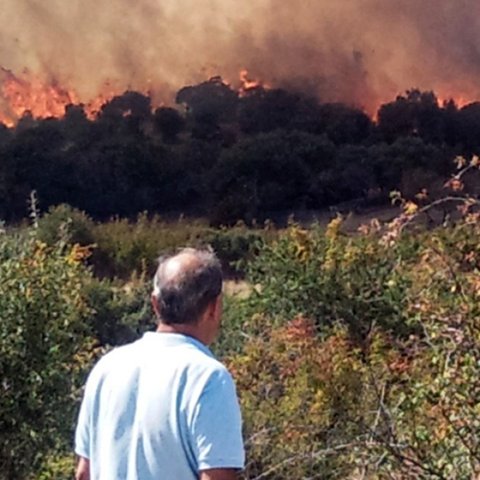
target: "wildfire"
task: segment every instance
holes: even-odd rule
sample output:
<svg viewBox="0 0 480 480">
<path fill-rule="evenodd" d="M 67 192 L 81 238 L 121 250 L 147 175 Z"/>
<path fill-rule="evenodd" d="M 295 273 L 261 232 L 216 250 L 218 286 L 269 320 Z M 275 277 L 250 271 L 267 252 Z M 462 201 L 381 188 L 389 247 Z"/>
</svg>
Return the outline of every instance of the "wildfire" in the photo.
<svg viewBox="0 0 480 480">
<path fill-rule="evenodd" d="M 60 118 L 64 116 L 66 106 L 73 104 L 81 104 L 79 97 L 75 91 L 59 85 L 56 81 L 46 83 L 25 70 L 21 77 L 0 66 L 0 93 L 2 101 L 0 105 L 0 121 L 11 128 L 27 111 L 35 118 L 46 118 L 51 117 Z M 91 101 L 83 105 L 87 116 L 93 120 L 103 105 L 117 94 L 106 84 L 103 92 Z"/>
<path fill-rule="evenodd" d="M 269 85 L 265 83 L 260 80 L 251 78 L 247 69 L 242 69 L 239 74 L 240 81 L 239 96 L 243 96 L 247 94 L 251 91 L 259 88 L 270 89 Z"/>
<path fill-rule="evenodd" d="M 8 125 L 13 125 L 15 121 L 28 111 L 36 118 L 57 117 L 63 116 L 66 105 L 78 103 L 78 98 L 75 92 L 59 86 L 55 81 L 48 85 L 24 71 L 23 79 L 17 76 L 7 69 L 3 68 L 1 70 L 3 77 L 1 87 L 1 93 L 6 105 L 6 112 L 0 113 L 0 121 Z"/>
<path fill-rule="evenodd" d="M 7 69 L 0 66 L 0 122 L 10 127 L 14 126 L 24 114 L 30 113 L 33 118 L 39 119 L 51 117 L 60 118 L 64 116 L 66 107 L 71 104 L 82 105 L 88 118 L 95 119 L 103 106 L 122 91 L 120 85 L 105 83 L 101 89 L 101 93 L 91 100 L 85 103 L 81 102 L 79 96 L 76 91 L 60 84 L 56 81 L 45 82 L 26 70 L 19 76 Z M 242 69 L 239 73 L 239 82 L 233 82 L 238 88 L 239 97 L 243 97 L 259 89 L 268 89 L 272 88 L 269 84 L 259 79 L 253 78 L 247 69 Z M 451 98 L 457 107 L 461 108 L 470 103 L 466 96 L 444 95 L 438 95 L 438 104 L 444 107 Z M 364 104 L 364 111 L 376 121 L 378 108 L 373 106 L 381 103 L 378 97 L 368 108 Z M 147 80 L 148 87 L 147 92 L 154 92 L 156 88 Z M 226 85 L 231 86 L 219 77 L 214 77 Z"/>
<path fill-rule="evenodd" d="M 84 105 L 84 109 L 86 114 L 88 118 L 93 120 L 101 110 L 102 106 L 108 102 L 114 97 L 120 93 L 112 87 L 109 83 L 105 83 L 103 87 L 102 92 L 93 99 Z"/>
<path fill-rule="evenodd" d="M 460 109 L 473 102 L 472 101 L 472 100 L 460 95 L 456 96 L 449 95 L 447 96 L 438 96 L 438 103 L 440 106 L 444 106 L 448 104 L 449 102 L 453 101 L 454 104 Z"/>
<path fill-rule="evenodd" d="M 439 107 L 444 108 L 452 101 L 457 109 L 461 109 L 466 106 L 476 101 L 474 100 L 475 96 L 473 94 L 470 98 L 466 95 L 456 95 L 448 94 L 444 95 L 435 93 L 437 98 L 437 103 Z M 389 100 L 387 98 L 382 101 L 378 100 L 369 104 L 363 106 L 363 111 L 370 116 L 373 121 L 376 122 L 378 121 L 378 114 L 380 107 Z"/>
</svg>

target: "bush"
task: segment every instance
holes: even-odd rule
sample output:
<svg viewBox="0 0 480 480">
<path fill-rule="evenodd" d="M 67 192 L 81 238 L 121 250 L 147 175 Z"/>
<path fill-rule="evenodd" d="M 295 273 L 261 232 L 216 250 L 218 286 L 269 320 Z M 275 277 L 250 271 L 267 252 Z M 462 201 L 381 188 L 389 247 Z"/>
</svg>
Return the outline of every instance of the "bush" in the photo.
<svg viewBox="0 0 480 480">
<path fill-rule="evenodd" d="M 345 447 L 360 436 L 368 410 L 364 404 L 363 369 L 360 352 L 352 346 L 344 329 L 335 330 L 324 342 L 317 335 L 313 323 L 299 316 L 281 327 L 273 327 L 266 318 L 257 317 L 252 321 L 259 324 L 261 334 L 252 336 L 246 344 L 243 352 L 232 359 L 229 365 L 236 379 L 244 416 L 248 464 L 245 473 L 245 478 L 313 478 L 321 472 L 323 478 L 348 478 L 354 459 L 347 459 L 343 452 L 351 453 L 350 449 Z"/>
<path fill-rule="evenodd" d="M 236 380 L 242 406 L 248 462 L 244 477 L 280 480 L 294 478 L 354 479 L 407 478 L 432 479 L 475 478 L 480 470 L 480 302 L 480 215 L 469 202 L 465 219 L 450 227 L 426 231 L 413 221 L 421 207 L 405 201 L 403 215 L 382 228 L 376 221 L 352 237 L 341 233 L 341 219 L 336 219 L 324 230 L 317 226 L 307 231 L 293 224 L 285 232 L 253 231 L 240 226 L 232 230 L 214 230 L 202 225 L 172 225 L 142 216 L 137 225 L 118 220 L 104 227 L 113 243 L 123 237 L 130 252 L 137 238 L 140 252 L 186 244 L 215 244 L 224 260 L 247 259 L 245 298 L 226 297 L 222 334 L 214 346 L 215 352 L 226 360 Z M 69 478 L 73 464 L 71 441 L 81 384 L 95 354 L 94 345 L 113 346 L 132 340 L 154 327 L 149 303 L 150 283 L 145 262 L 139 262 L 141 275 L 130 275 L 127 282 L 94 279 L 82 263 L 90 250 L 61 241 L 47 246 L 30 230 L 14 234 L 0 233 L 0 369 L 2 379 L 0 401 L 0 479 L 39 478 L 44 480 Z M 124 258 L 135 261 L 131 253 Z"/>
<path fill-rule="evenodd" d="M 222 263 L 225 276 L 230 277 L 238 277 L 243 275 L 242 271 L 246 264 L 255 257 L 264 242 L 272 241 L 276 234 L 274 230 L 266 228 L 262 230 L 258 229 L 247 228 L 244 224 L 240 223 L 231 228 L 209 229 L 201 238 L 202 244 L 211 246 Z"/>
<path fill-rule="evenodd" d="M 118 346 L 138 339 L 145 331 L 154 329 L 156 324 L 150 302 L 150 298 L 152 287 L 150 281 L 146 282 L 144 278 L 133 276 L 128 282 L 123 284 L 117 281 L 101 280 L 94 279 L 85 286 L 85 294 L 93 312 L 89 320 L 90 325 L 94 335 L 102 346 Z"/>
<path fill-rule="evenodd" d="M 94 237 L 93 233 L 94 223 L 85 213 L 66 204 L 62 204 L 51 208 L 38 220 L 37 238 L 51 247 L 60 240 L 65 240 L 72 244 L 78 244 L 84 246 L 90 245 L 94 243 Z"/>
<path fill-rule="evenodd" d="M 369 236 L 348 236 L 341 233 L 341 218 L 331 222 L 326 231 L 317 226 L 308 231 L 293 225 L 274 242 L 263 245 L 257 257 L 247 267 L 247 279 L 253 284 L 261 285 L 249 299 L 252 313 L 258 312 L 282 319 L 293 318 L 300 314 L 312 319 L 318 327 L 335 325 L 338 321 L 347 324 L 352 334 L 359 339 L 365 337 L 375 325 L 394 330 L 397 334 L 407 335 L 411 330 L 404 315 L 406 291 L 410 284 L 410 277 L 403 266 L 416 262 L 416 241 L 407 239 L 402 243 L 392 248 Z"/>
<path fill-rule="evenodd" d="M 479 269 L 480 259 L 478 214 L 473 214 L 453 228 L 399 235 L 397 220 L 380 233 L 375 225 L 353 238 L 340 235 L 337 220 L 324 232 L 318 229 L 304 231 L 294 226 L 271 245 L 265 245 L 249 271 L 249 279 L 255 286 L 248 300 L 231 304 L 227 315 L 236 321 L 225 323 L 224 338 L 233 338 L 241 344 L 230 344 L 230 366 L 235 375 L 243 409 L 249 462 L 244 478 L 370 478 L 412 478 L 429 479 L 474 478 L 480 468 L 480 381 Z"/>
<path fill-rule="evenodd" d="M 0 429 L 2 433 L 2 441 L 0 445 L 0 479 L 26 478 L 29 473 L 38 472 L 44 460 L 49 454 L 71 449 L 71 438 L 80 386 L 91 363 L 93 342 L 86 327 L 86 320 L 90 311 L 82 291 L 83 286 L 91 274 L 80 264 L 86 252 L 78 247 L 67 248 L 61 244 L 55 244 L 52 248 L 41 242 L 32 233 L 25 237 L 0 235 L 0 350 L 0 375 L 2 379 L 0 401 Z"/>
<path fill-rule="evenodd" d="M 200 223 L 188 223 L 181 220 L 177 222 L 170 222 L 162 221 L 157 215 L 150 218 L 144 213 L 138 216 L 135 222 L 124 219 L 117 218 L 105 223 L 98 224 L 94 231 L 95 242 L 97 246 L 94 252 L 92 260 L 95 271 L 99 276 L 116 277 L 127 279 L 131 276 L 132 272 L 153 274 L 159 256 L 166 253 L 170 253 L 182 246 L 186 246 L 194 243 L 200 234 L 206 228 Z"/>
<path fill-rule="evenodd" d="M 172 253 L 182 247 L 212 247 L 217 254 L 223 265 L 227 276 L 238 274 L 238 262 L 248 260 L 255 252 L 258 244 L 262 242 L 264 238 L 272 238 L 275 234 L 267 230 L 255 230 L 239 225 L 231 229 L 212 229 L 200 221 L 191 222 L 181 219 L 175 222 L 162 221 L 158 216 L 148 217 L 145 213 L 138 216 L 135 222 L 124 219 L 114 219 L 105 223 L 100 223 L 95 226 L 93 233 L 96 247 L 93 252 L 92 263 L 97 276 L 110 278 L 117 277 L 128 280 L 132 273 L 153 275 L 158 259 L 161 255 Z"/>
<path fill-rule="evenodd" d="M 31 476 L 31 480 L 71 480 L 74 470 L 75 472 L 76 462 L 75 455 L 71 453 L 69 454 L 56 454 L 47 456 L 44 461 L 42 467 L 40 474 Z"/>
</svg>

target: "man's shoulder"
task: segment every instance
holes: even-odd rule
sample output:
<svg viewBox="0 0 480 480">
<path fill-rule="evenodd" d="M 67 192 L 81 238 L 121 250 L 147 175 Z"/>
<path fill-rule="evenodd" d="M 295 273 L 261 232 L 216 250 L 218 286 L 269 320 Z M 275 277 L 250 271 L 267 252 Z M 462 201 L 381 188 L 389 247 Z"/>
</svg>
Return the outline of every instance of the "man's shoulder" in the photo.
<svg viewBox="0 0 480 480">
<path fill-rule="evenodd" d="M 209 357 L 211 358 L 205 360 L 203 364 L 194 366 L 198 373 L 196 376 L 199 381 L 199 385 L 203 385 L 202 390 L 209 391 L 222 389 L 226 387 L 230 388 L 234 388 L 234 381 L 232 376 L 227 367 L 217 359 Z"/>
<path fill-rule="evenodd" d="M 216 373 L 228 372 L 226 368 L 213 354 L 209 348 L 194 338 L 185 336 L 180 336 L 175 339 L 176 343 L 170 345 L 171 349 L 165 351 L 172 361 L 182 364 L 192 370 Z"/>
<path fill-rule="evenodd" d="M 205 358 L 201 367 L 207 375 L 213 379 L 221 380 L 227 377 L 231 377 L 230 373 L 225 365 L 215 358 L 209 357 L 210 358 Z"/>
<path fill-rule="evenodd" d="M 178 361 L 182 366 L 183 371 L 186 373 L 190 381 L 190 385 L 195 385 L 195 388 L 207 388 L 227 382 L 228 383 L 233 381 L 232 377 L 226 366 L 219 360 L 205 347 L 194 344 L 190 344 L 179 350 L 176 353 Z"/>
<path fill-rule="evenodd" d="M 133 353 L 135 346 L 136 342 L 116 347 L 110 350 L 106 353 L 97 361 L 92 370 L 90 376 L 93 377 L 97 376 L 101 376 L 106 373 L 113 368 L 114 369 L 121 369 L 123 363 L 127 362 Z"/>
<path fill-rule="evenodd" d="M 201 349 L 189 348 L 188 352 L 179 352 L 187 355 L 183 358 L 187 364 L 187 368 L 192 372 L 196 372 L 200 374 L 212 375 L 214 376 L 228 374 L 228 371 L 225 365 L 210 353 Z"/>
<path fill-rule="evenodd" d="M 101 382 L 102 378 L 121 372 L 126 372 L 138 366 L 157 362 L 161 370 L 163 365 L 168 371 L 183 371 L 188 374 L 191 379 L 197 381 L 201 384 L 210 384 L 219 382 L 232 381 L 231 376 L 226 366 L 214 356 L 208 348 L 191 339 L 186 340 L 173 345 L 167 343 L 149 344 L 149 340 L 159 340 L 159 338 L 155 335 L 122 346 L 116 347 L 105 354 L 100 358 L 92 370 L 90 376 L 93 383 Z"/>
</svg>

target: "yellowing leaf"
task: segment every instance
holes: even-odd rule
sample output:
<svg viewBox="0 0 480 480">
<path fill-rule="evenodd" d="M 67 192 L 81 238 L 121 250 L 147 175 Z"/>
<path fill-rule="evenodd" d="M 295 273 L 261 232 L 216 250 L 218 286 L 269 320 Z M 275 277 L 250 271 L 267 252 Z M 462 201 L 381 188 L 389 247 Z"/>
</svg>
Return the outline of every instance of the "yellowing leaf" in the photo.
<svg viewBox="0 0 480 480">
<path fill-rule="evenodd" d="M 411 201 L 408 201 L 404 206 L 404 212 L 408 215 L 414 215 L 418 210 L 418 205 L 415 203 Z"/>
</svg>

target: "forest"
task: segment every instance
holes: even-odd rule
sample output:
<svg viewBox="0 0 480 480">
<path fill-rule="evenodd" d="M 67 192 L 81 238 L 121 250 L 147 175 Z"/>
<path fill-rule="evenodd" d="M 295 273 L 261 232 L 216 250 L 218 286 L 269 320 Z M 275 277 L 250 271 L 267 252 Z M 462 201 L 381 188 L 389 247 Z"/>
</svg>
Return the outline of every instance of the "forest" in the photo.
<svg viewBox="0 0 480 480">
<path fill-rule="evenodd" d="M 153 110 L 149 96 L 130 90 L 104 104 L 95 118 L 88 118 L 82 105 L 69 105 L 63 118 L 34 119 L 27 111 L 15 127 L 0 127 L 0 217 L 8 222 L 18 221 L 28 214 L 27 200 L 32 190 L 36 190 L 41 212 L 64 203 L 83 211 L 97 221 L 116 216 L 132 218 L 143 211 L 173 218 L 183 214 L 191 218 L 206 218 L 211 225 L 231 225 L 242 219 L 248 224 L 279 216 L 283 212 L 316 211 L 343 204 L 355 210 L 388 203 L 390 190 L 399 190 L 410 197 L 423 188 L 438 190 L 439 182 L 452 171 L 452 159 L 459 155 L 469 155 L 478 151 L 480 140 L 480 103 L 471 103 L 460 108 L 452 100 L 440 104 L 434 93 L 412 90 L 381 106 L 375 122 L 361 110 L 350 105 L 325 103 L 301 93 L 258 86 L 239 91 L 234 90 L 217 76 L 208 81 L 181 89 L 176 96 L 176 108 L 164 106 Z"/>
<path fill-rule="evenodd" d="M 73 432 L 86 375 L 100 355 L 155 328 L 149 301 L 151 278 L 158 256 L 182 246 L 212 247 L 221 259 L 226 273 L 223 330 L 212 349 L 235 377 L 242 409 L 247 460 L 244 480 L 329 479 L 475 479 L 480 473 L 480 288 L 479 203 L 475 189 L 479 174 L 480 103 L 459 107 L 452 102 L 440 105 L 434 94 L 413 90 L 380 107 L 376 121 L 351 106 L 323 103 L 293 92 L 257 88 L 239 95 L 217 78 L 177 92 L 177 108 L 161 107 L 152 111 L 149 97 L 131 91 L 109 101 L 92 121 L 78 104 L 68 107 L 64 118 L 39 120 L 25 114 L 16 126 L 0 131 L 0 280 L 0 480 L 71 480 L 75 460 L 72 452 Z M 324 208 L 336 206 L 329 225 L 301 225 L 293 219 L 280 226 L 269 220 L 279 212 Z M 396 203 L 398 211 L 389 221 L 371 220 L 354 232 L 345 229 L 345 212 Z"/>
</svg>

